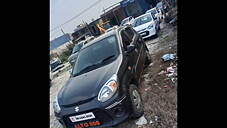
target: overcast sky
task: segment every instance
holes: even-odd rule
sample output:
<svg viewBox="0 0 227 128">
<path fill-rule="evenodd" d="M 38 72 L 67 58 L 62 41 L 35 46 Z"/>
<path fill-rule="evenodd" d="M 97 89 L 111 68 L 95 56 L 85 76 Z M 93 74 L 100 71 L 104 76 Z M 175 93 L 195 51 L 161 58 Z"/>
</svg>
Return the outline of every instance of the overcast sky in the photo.
<svg viewBox="0 0 227 128">
<path fill-rule="evenodd" d="M 70 22 L 66 24 L 61 27 L 64 31 L 66 33 L 72 33 L 76 26 L 83 22 L 82 21 L 82 20 L 88 23 L 90 23 L 92 18 L 97 19 L 103 12 L 103 8 L 106 8 L 112 5 L 121 1 L 123 0 L 120 0 L 76 0 L 50 0 L 50 30 L 64 23 L 78 14 L 90 6 L 98 1 L 100 1 L 99 3 L 89 9 L 84 13 L 80 16 L 76 18 Z M 60 29 L 57 29 L 53 31 L 50 31 L 50 36 L 51 40 L 62 35 L 62 33 Z"/>
</svg>

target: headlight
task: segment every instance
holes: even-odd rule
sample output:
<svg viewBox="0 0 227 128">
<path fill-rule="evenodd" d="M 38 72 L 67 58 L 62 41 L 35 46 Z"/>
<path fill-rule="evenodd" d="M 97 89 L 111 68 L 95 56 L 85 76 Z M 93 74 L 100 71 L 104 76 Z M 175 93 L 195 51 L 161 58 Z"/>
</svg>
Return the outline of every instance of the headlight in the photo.
<svg viewBox="0 0 227 128">
<path fill-rule="evenodd" d="M 115 93 L 118 87 L 117 79 L 117 75 L 115 73 L 103 86 L 100 91 L 98 95 L 98 100 L 102 102 L 104 102 L 111 98 Z"/>
<path fill-rule="evenodd" d="M 153 24 L 152 24 L 148 26 L 148 29 L 151 29 L 153 26 Z"/>
<path fill-rule="evenodd" d="M 60 105 L 59 107 L 57 96 L 56 97 L 56 98 L 53 103 L 53 108 L 56 113 L 59 113 L 61 110 Z"/>
</svg>

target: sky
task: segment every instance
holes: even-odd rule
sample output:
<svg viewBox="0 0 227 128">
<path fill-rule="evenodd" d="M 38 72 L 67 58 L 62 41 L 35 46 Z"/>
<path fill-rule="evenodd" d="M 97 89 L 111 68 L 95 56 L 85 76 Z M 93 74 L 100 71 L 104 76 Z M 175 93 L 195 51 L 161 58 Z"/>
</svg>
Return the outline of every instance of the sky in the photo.
<svg viewBox="0 0 227 128">
<path fill-rule="evenodd" d="M 76 26 L 82 23 L 82 21 L 84 21 L 88 23 L 90 23 L 92 18 L 96 19 L 99 18 L 100 15 L 103 14 L 103 8 L 105 8 L 109 7 L 114 4 L 119 2 L 123 0 L 50 0 L 50 40 L 52 40 L 62 35 L 64 35 L 63 34 L 61 30 L 62 28 L 65 33 L 72 33 Z M 92 7 L 86 10 L 83 14 L 66 24 L 59 28 L 52 31 L 51 30 L 56 27 L 64 23 L 78 14 L 93 4 L 97 2 L 97 1 L 101 1 L 99 3 Z"/>
</svg>

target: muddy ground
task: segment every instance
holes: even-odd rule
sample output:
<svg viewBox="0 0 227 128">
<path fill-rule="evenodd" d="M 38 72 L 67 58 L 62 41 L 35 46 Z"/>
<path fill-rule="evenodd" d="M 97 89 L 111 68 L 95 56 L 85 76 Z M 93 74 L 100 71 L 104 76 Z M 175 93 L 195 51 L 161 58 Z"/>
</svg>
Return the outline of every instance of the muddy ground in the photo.
<svg viewBox="0 0 227 128">
<path fill-rule="evenodd" d="M 164 54 L 169 53 L 177 53 L 177 28 L 167 24 L 161 23 L 161 29 L 159 33 L 157 38 L 152 38 L 145 40 L 146 43 L 150 51 L 152 58 L 152 63 L 145 69 L 143 73 L 142 78 L 139 89 L 142 95 L 142 99 L 144 104 L 144 116 L 147 120 L 147 124 L 140 126 L 135 124 L 136 120 L 128 120 L 123 123 L 113 128 L 136 128 L 140 127 L 145 128 L 177 128 L 177 80 L 173 81 L 167 77 L 165 73 L 158 75 L 162 70 L 166 72 L 166 68 L 170 66 L 170 64 L 176 65 L 176 61 L 163 62 L 161 58 Z M 62 126 L 58 123 L 53 114 L 53 110 L 52 105 L 53 100 L 59 90 L 65 83 L 69 76 L 68 70 L 57 77 L 52 81 L 52 85 L 50 89 L 50 128 L 62 128 Z"/>
<path fill-rule="evenodd" d="M 172 61 L 163 62 L 161 58 L 164 54 L 169 53 L 177 53 L 177 27 L 173 27 L 166 24 L 159 34 L 159 37 L 150 41 L 146 40 L 146 43 L 149 48 L 150 52 L 153 61 L 144 71 L 142 80 L 139 88 L 142 98 L 144 105 L 144 111 L 145 109 L 144 116 L 148 122 L 146 125 L 138 126 L 134 123 L 138 120 L 129 120 L 113 128 L 139 128 L 137 127 L 146 128 L 177 128 L 177 80 L 173 81 L 168 77 L 164 74 L 158 74 L 162 71 L 166 71 L 166 68 L 170 66 L 170 64 L 176 65 L 177 64 L 176 60 Z"/>
</svg>

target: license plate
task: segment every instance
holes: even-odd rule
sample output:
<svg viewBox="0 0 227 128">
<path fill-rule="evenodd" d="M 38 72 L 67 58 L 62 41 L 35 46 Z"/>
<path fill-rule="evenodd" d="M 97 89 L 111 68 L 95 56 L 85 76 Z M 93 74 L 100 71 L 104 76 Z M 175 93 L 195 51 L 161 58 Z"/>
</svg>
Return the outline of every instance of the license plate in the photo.
<svg viewBox="0 0 227 128">
<path fill-rule="evenodd" d="M 139 35 L 143 36 L 147 34 L 146 33 L 142 33 Z"/>
<path fill-rule="evenodd" d="M 81 128 L 92 127 L 101 125 L 102 124 L 98 121 L 91 121 L 89 122 L 81 123 L 74 125 L 74 128 Z"/>
<path fill-rule="evenodd" d="M 79 115 L 69 117 L 72 122 L 77 122 L 91 119 L 94 119 L 95 117 L 93 113 L 94 112 L 90 112 L 88 113 L 87 113 Z"/>
</svg>

